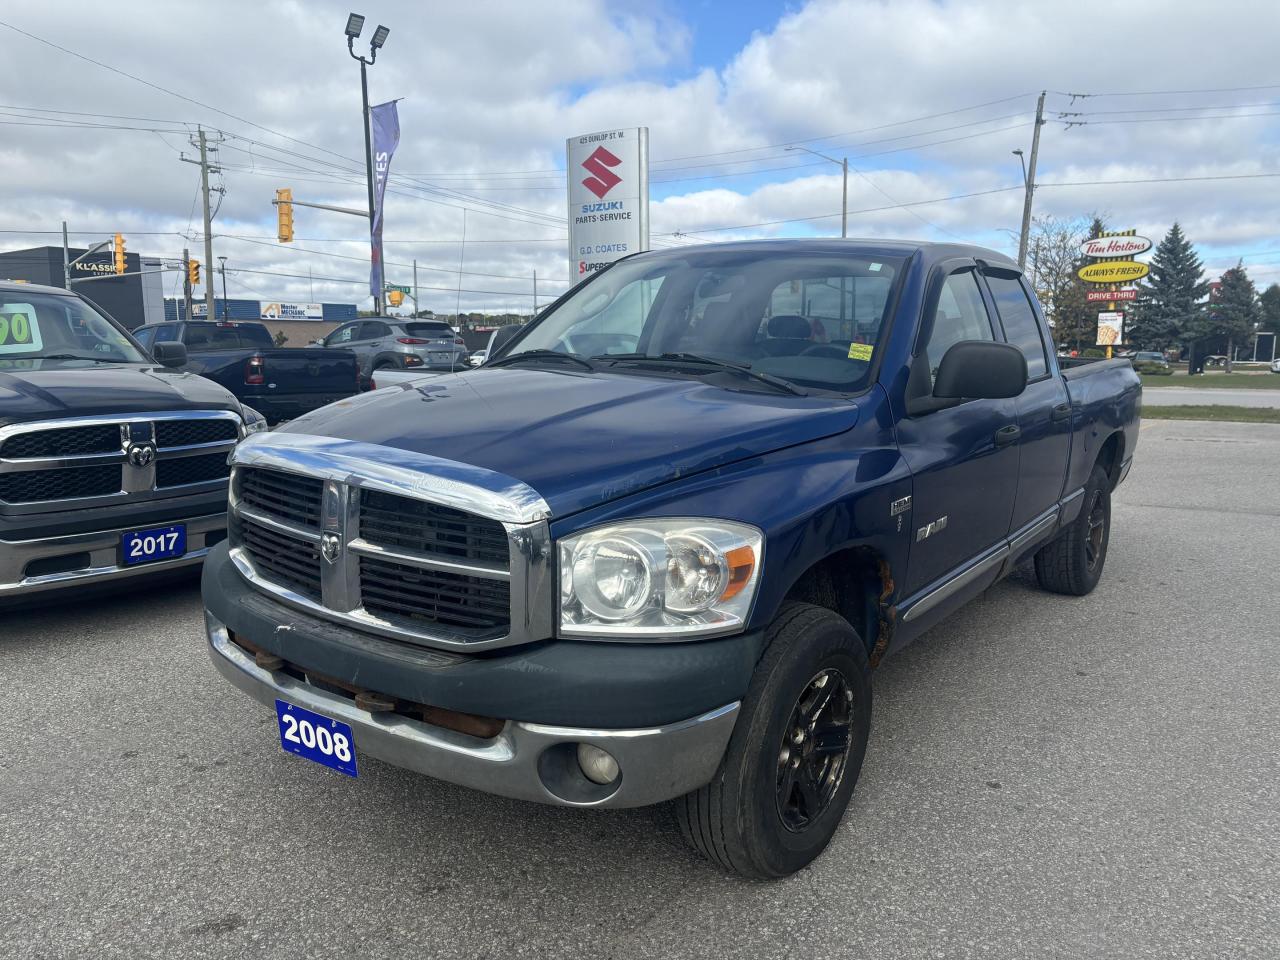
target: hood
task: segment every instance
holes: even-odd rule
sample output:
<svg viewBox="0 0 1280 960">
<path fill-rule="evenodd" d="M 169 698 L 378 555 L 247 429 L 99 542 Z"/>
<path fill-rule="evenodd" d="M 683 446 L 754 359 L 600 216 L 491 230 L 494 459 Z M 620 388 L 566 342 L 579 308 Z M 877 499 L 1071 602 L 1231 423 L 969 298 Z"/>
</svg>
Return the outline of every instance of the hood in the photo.
<svg viewBox="0 0 1280 960">
<path fill-rule="evenodd" d="M 240 410 L 239 403 L 232 394 L 213 382 L 198 376 L 140 364 L 95 364 L 70 361 L 34 361 L 31 366 L 0 365 L 0 425 L 63 417 L 121 413 L 142 413 L 193 409 Z"/>
<path fill-rule="evenodd" d="M 794 396 L 730 389 L 690 379 L 524 368 L 479 369 L 385 389 L 336 403 L 295 420 L 282 430 L 372 443 L 483 467 L 519 479 L 540 493 L 556 518 L 687 475 L 846 431 L 857 422 L 858 406 L 843 398 Z"/>
</svg>

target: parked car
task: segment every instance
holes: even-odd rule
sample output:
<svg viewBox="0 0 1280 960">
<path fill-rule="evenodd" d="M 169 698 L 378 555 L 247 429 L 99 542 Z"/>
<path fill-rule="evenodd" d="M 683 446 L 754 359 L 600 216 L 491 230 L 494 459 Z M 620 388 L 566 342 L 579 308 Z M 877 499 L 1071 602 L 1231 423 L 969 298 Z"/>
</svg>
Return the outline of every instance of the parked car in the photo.
<svg viewBox="0 0 1280 960">
<path fill-rule="evenodd" d="M 1280 373 L 1280 358 L 1277 358 L 1270 363 L 1270 371 L 1273 373 Z"/>
<path fill-rule="evenodd" d="M 0 603 L 27 602 L 65 588 L 108 587 L 197 565 L 226 534 L 227 455 L 241 437 L 267 427 L 262 416 L 208 379 L 177 371 L 187 359 L 182 343 L 165 342 L 155 346 L 155 361 L 116 323 L 83 298 L 59 288 L 0 282 Z"/>
<path fill-rule="evenodd" d="M 475 351 L 469 356 L 469 365 L 475 367 L 482 365 L 486 357 L 488 352 L 486 348 L 482 348 Z"/>
<path fill-rule="evenodd" d="M 1170 365 L 1163 353 L 1158 351 L 1138 351 L 1131 356 L 1132 362 L 1135 366 L 1142 364 L 1153 364 L 1162 368 L 1168 369 Z"/>
<path fill-rule="evenodd" d="M 164 343 L 182 343 L 187 351 L 186 370 L 215 381 L 261 412 L 270 423 L 277 423 L 355 394 L 359 388 L 355 359 L 348 350 L 276 347 L 267 328 L 262 323 L 237 321 L 180 321 L 140 326 L 133 334 L 148 351 Z"/>
<path fill-rule="evenodd" d="M 1096 360 L 1061 372 L 1031 287 L 1005 255 L 967 245 L 795 240 L 692 247 L 634 255 L 598 273 L 524 328 L 510 333 L 479 369 L 367 394 L 338 411 L 322 410 L 244 442 L 233 454 L 230 539 L 207 562 L 202 583 L 211 658 L 225 680 L 276 711 L 283 748 L 354 776 L 364 755 L 491 793 L 571 807 L 632 807 L 672 800 L 684 834 L 708 859 L 737 874 L 773 878 L 800 869 L 823 850 L 842 818 L 861 769 L 871 724 L 871 673 L 879 663 L 1027 560 L 1047 591 L 1087 595 L 1102 577 L 1111 531 L 1111 495 L 1134 461 L 1141 385 L 1128 360 Z"/>
<path fill-rule="evenodd" d="M 328 347 L 341 347 L 352 350 L 358 358 L 361 376 L 367 379 L 372 378 L 375 371 L 389 368 L 446 370 L 465 369 L 468 353 L 464 340 L 445 322 L 384 317 L 354 321 L 340 326 L 318 343 Z"/>
</svg>

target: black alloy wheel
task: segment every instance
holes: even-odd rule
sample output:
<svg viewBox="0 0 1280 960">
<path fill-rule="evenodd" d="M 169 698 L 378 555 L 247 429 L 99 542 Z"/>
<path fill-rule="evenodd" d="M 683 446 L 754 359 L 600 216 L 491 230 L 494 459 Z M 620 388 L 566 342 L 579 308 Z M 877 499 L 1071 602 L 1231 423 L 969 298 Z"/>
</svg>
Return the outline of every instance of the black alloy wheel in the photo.
<svg viewBox="0 0 1280 960">
<path fill-rule="evenodd" d="M 827 809 L 840 787 L 853 740 L 853 693 L 848 682 L 838 669 L 828 668 L 816 675 L 806 687 L 794 707 L 783 735 L 779 750 L 776 799 L 778 813 L 785 827 L 792 832 L 802 832 Z"/>
</svg>

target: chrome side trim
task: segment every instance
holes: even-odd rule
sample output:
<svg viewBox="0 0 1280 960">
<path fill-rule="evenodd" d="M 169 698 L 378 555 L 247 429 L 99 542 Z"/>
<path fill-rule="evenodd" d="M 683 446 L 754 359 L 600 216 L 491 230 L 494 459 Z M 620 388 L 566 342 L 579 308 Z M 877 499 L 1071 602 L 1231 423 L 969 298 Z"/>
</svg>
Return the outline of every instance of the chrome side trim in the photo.
<svg viewBox="0 0 1280 960">
<path fill-rule="evenodd" d="M 1042 537 L 1056 526 L 1061 508 L 1056 504 L 1039 518 L 1035 520 L 1021 533 L 1014 536 L 1010 542 L 1010 548 L 1011 560 Z"/>
<path fill-rule="evenodd" d="M 912 601 L 901 619 L 905 622 L 909 622 L 918 618 L 936 607 L 1001 565 L 1010 553 L 1008 543 L 999 546 L 995 550 L 951 578 L 931 588 L 926 587 L 926 591 L 918 600 Z"/>
<path fill-rule="evenodd" d="M 282 671 L 271 672 L 261 668 L 249 654 L 231 641 L 226 626 L 205 610 L 210 659 L 225 680 L 268 708 L 278 698 L 351 725 L 359 753 L 418 773 L 498 795 L 555 805 L 583 807 L 636 807 L 662 802 L 685 794 L 708 783 L 715 774 L 739 715 L 740 703 L 735 701 L 694 717 L 661 726 L 635 729 L 597 729 L 508 721 L 496 737 L 480 739 L 395 714 L 373 714 L 356 707 L 353 701 L 299 680 Z M 583 789 L 568 781 L 572 774 L 544 761 L 549 751 L 569 749 L 585 741 L 607 750 L 618 761 L 622 776 L 607 788 Z"/>
<path fill-rule="evenodd" d="M 1060 504 L 1061 508 L 1060 523 L 1064 527 L 1076 519 L 1083 505 L 1084 486 L 1063 498 Z"/>
<path fill-rule="evenodd" d="M 476 466 L 374 444 L 311 435 L 265 432 L 251 435 L 237 447 L 230 461 L 235 465 L 256 466 L 331 480 L 357 487 L 374 489 L 440 504 L 507 523 L 526 524 L 550 518 L 550 507 L 532 488 L 515 478 Z"/>
</svg>

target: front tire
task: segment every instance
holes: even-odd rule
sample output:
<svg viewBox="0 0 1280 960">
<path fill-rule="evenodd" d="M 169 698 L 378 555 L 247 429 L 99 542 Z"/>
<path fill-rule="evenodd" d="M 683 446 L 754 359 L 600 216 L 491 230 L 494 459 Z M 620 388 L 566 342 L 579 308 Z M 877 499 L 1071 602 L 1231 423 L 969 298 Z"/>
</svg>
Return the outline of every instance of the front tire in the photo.
<svg viewBox="0 0 1280 960">
<path fill-rule="evenodd" d="M 788 605 L 769 628 L 767 649 L 755 671 L 727 752 L 710 784 L 675 801 L 681 833 L 704 857 L 728 871 L 750 878 L 780 878 L 803 868 L 823 852 L 841 821 L 860 772 L 869 735 L 872 694 L 865 646 L 851 624 L 831 611 L 811 604 Z"/>
<path fill-rule="evenodd" d="M 1084 492 L 1084 504 L 1079 515 L 1060 535 L 1036 553 L 1034 562 L 1037 579 L 1043 589 L 1060 594 L 1084 596 L 1095 588 L 1101 577 L 1107 553 L 1111 521 L 1110 478 L 1102 466 L 1095 464 Z"/>
</svg>

